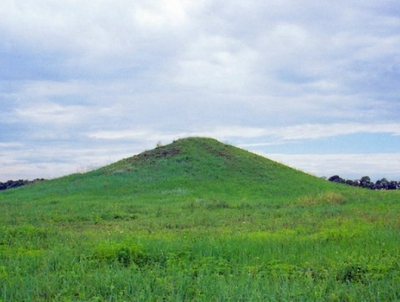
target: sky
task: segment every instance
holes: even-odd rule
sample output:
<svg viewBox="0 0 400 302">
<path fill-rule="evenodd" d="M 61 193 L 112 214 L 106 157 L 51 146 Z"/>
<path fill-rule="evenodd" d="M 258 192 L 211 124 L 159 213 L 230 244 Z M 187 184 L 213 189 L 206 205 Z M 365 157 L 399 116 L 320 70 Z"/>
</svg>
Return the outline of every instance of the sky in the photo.
<svg viewBox="0 0 400 302">
<path fill-rule="evenodd" d="M 232 1 L 210 0 L 128 0 L 24 0 L 0 0 L 0 182 L 17 179 L 52 178 L 93 169 L 153 148 L 159 143 L 164 144 L 189 136 L 206 136 L 256 153 L 319 177 L 337 175 L 354 180 L 366 175 L 374 179 L 400 180 L 400 5 L 398 0 L 348 0 L 344 1 L 306 0 L 238 0 Z"/>
</svg>

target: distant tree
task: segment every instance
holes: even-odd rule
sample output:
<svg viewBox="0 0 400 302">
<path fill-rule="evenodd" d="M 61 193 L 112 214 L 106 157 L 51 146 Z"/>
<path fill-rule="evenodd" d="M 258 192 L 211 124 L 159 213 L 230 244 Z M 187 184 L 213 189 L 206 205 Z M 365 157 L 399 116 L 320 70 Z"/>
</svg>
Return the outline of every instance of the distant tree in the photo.
<svg viewBox="0 0 400 302">
<path fill-rule="evenodd" d="M 46 179 L 40 178 L 42 179 L 36 179 L 32 181 L 19 179 L 20 180 L 8 180 L 8 181 L 4 183 L 0 182 L 0 190 L 3 190 L 15 188 L 22 186 L 40 181 L 44 181 Z"/>
<path fill-rule="evenodd" d="M 371 180 L 369 176 L 363 176 L 360 180 L 360 186 L 366 188 L 370 188 L 371 186 Z"/>
<path fill-rule="evenodd" d="M 364 176 L 359 180 L 346 180 L 337 175 L 334 175 L 328 179 L 329 181 L 339 183 L 370 189 L 375 190 L 395 190 L 400 189 L 400 182 L 396 181 L 390 181 L 385 178 L 378 180 L 374 183 L 370 178 L 369 176 Z"/>
<path fill-rule="evenodd" d="M 328 180 L 332 182 L 340 183 L 344 184 L 346 183 L 345 179 L 341 178 L 339 175 L 335 175 L 331 177 Z"/>
<path fill-rule="evenodd" d="M 396 181 L 390 181 L 389 185 L 388 186 L 388 190 L 395 190 L 399 189 L 399 183 Z"/>
</svg>

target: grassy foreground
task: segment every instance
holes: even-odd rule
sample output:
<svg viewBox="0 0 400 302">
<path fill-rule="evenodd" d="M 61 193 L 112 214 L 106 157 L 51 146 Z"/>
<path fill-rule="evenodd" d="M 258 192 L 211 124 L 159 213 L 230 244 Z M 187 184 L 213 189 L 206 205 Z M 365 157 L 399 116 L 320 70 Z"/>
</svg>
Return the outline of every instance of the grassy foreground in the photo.
<svg viewBox="0 0 400 302">
<path fill-rule="evenodd" d="M 86 174 L 77 174 L 0 193 L 0 301 L 400 301 L 400 191 L 372 191 L 333 184 L 231 146 L 225 145 L 211 139 L 189 138 L 138 155 Z"/>
</svg>

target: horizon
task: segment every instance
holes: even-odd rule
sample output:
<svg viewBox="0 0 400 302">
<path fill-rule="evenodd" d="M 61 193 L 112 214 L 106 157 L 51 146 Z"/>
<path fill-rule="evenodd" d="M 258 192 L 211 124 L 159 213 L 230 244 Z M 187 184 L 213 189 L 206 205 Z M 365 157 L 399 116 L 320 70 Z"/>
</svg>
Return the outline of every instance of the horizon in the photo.
<svg viewBox="0 0 400 302">
<path fill-rule="evenodd" d="M 337 175 L 349 179 L 356 179 L 366 175 L 374 179 L 400 180 L 400 112 L 398 108 L 400 92 L 400 6 L 392 0 L 341 3 L 340 7 L 328 1 L 237 1 L 233 3 L 205 0 L 195 2 L 182 0 L 144 2 L 119 0 L 106 0 L 95 5 L 87 0 L 76 2 L 61 0 L 54 3 L 44 0 L 23 3 L 5 0 L 0 13 L 0 148 L 0 181 L 59 177 L 93 166 L 103 166 L 152 148 L 159 142 L 166 144 L 181 137 L 196 136 L 210 137 L 264 156 L 318 177 Z"/>
</svg>

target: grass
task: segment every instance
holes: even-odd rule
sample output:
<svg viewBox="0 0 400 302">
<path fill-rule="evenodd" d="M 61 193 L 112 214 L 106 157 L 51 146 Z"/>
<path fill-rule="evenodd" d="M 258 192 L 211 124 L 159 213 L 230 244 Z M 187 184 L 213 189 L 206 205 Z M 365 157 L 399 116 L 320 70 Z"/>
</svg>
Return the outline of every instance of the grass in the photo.
<svg viewBox="0 0 400 302">
<path fill-rule="evenodd" d="M 0 301 L 393 301 L 400 300 L 400 207 L 398 191 L 371 191 L 330 183 L 242 150 L 208 139 L 190 137 L 85 174 L 77 174 L 0 193 Z"/>
</svg>

